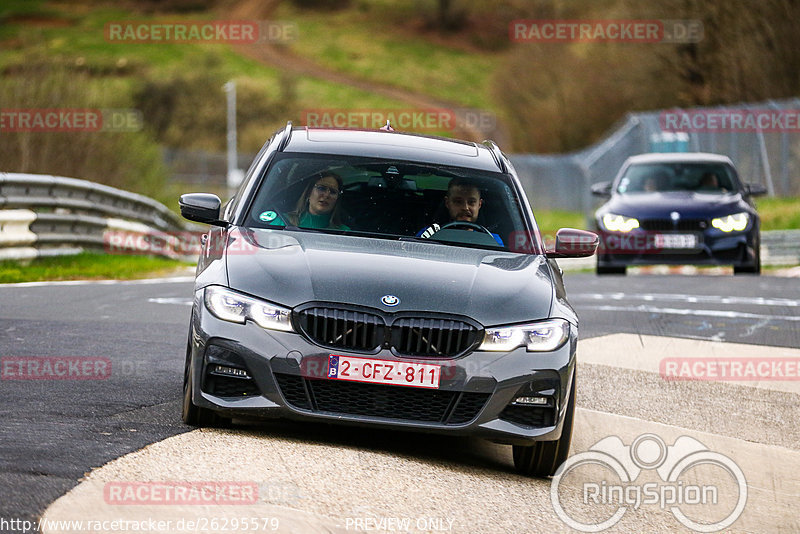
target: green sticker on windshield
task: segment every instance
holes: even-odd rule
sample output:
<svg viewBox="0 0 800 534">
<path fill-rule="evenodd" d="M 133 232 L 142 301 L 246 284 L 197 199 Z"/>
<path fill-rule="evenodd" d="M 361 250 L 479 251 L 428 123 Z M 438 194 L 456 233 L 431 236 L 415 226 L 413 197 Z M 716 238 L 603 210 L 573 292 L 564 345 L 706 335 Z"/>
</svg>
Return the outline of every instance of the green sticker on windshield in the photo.
<svg viewBox="0 0 800 534">
<path fill-rule="evenodd" d="M 259 219 L 264 222 L 269 222 L 273 220 L 277 217 L 277 213 L 273 211 L 265 211 L 259 215 Z"/>
</svg>

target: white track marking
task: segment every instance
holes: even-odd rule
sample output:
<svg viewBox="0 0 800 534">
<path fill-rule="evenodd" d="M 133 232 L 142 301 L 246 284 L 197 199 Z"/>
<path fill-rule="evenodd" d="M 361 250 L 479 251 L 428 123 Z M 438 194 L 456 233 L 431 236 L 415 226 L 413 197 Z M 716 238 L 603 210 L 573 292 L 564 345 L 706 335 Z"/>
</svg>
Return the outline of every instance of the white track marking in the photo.
<svg viewBox="0 0 800 534">
<path fill-rule="evenodd" d="M 171 304 L 186 305 L 190 306 L 193 305 L 193 301 L 191 298 L 179 297 L 164 297 L 162 298 L 148 298 L 148 302 L 160 304 Z"/>
<path fill-rule="evenodd" d="M 578 293 L 569 295 L 569 301 L 580 301 L 584 300 L 595 301 L 606 301 L 610 300 L 621 301 L 672 302 L 726 304 L 724 305 L 736 304 L 766 306 L 800 307 L 800 300 L 795 299 L 752 297 L 722 296 L 710 295 L 642 294 L 630 294 L 617 292 L 615 293 Z"/>
<path fill-rule="evenodd" d="M 582 309 L 617 312 L 624 311 L 661 314 L 682 315 L 688 315 L 725 318 L 732 319 L 742 318 L 747 319 L 770 319 L 786 321 L 800 321 L 800 315 L 769 315 L 730 311 L 683 308 L 665 308 L 661 307 L 644 305 L 626 306 L 620 306 L 605 305 L 601 306 L 581 306 Z"/>
</svg>

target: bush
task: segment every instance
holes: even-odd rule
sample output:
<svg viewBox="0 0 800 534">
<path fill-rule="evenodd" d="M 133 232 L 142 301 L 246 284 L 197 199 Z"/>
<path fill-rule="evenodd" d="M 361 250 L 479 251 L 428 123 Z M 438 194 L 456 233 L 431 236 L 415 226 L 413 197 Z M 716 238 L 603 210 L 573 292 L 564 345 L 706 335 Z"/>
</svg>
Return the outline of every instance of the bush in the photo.
<svg viewBox="0 0 800 534">
<path fill-rule="evenodd" d="M 158 147 L 144 131 L 124 132 L 101 131 L 3 131 L 0 146 L 0 170 L 7 172 L 19 172 L 57 175 L 84 179 L 152 196 L 162 189 L 167 178 Z M 12 76 L 5 75 L 0 84 L 0 100 L 5 110 L 60 109 L 89 109 L 130 108 L 130 103 L 111 81 L 94 79 L 84 72 L 75 71 L 61 65 L 47 65 L 39 57 L 23 63 L 37 66 L 34 68 L 18 67 Z"/>
<path fill-rule="evenodd" d="M 170 148 L 197 149 L 211 151 L 224 151 L 226 147 L 227 116 L 226 97 L 222 87 L 228 80 L 218 59 L 212 55 L 203 67 L 187 71 L 176 72 L 167 79 L 151 79 L 143 82 L 135 92 L 133 97 L 136 108 L 142 111 L 145 123 L 159 142 Z M 273 131 L 288 118 L 294 115 L 295 101 L 295 78 L 285 75 L 280 81 L 279 95 L 270 95 L 264 86 L 248 78 L 236 79 L 238 148 L 243 151 L 257 151 Z"/>
</svg>

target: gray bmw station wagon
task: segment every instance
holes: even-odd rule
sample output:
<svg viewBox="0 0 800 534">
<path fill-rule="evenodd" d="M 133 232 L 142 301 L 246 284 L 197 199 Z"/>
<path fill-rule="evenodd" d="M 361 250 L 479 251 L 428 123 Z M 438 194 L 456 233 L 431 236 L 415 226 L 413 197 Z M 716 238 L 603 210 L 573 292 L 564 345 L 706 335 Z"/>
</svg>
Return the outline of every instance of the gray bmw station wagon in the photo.
<svg viewBox="0 0 800 534">
<path fill-rule="evenodd" d="M 183 421 L 194 426 L 220 425 L 236 418 L 281 418 L 481 437 L 513 446 L 514 465 L 521 473 L 549 477 L 568 456 L 575 405 L 575 377 L 578 318 L 566 299 L 562 276 L 553 258 L 591 256 L 599 243 L 596 234 L 572 229 L 559 230 L 552 249 L 546 250 L 522 187 L 508 159 L 491 140 L 482 144 L 389 131 L 293 128 L 290 123 L 267 142 L 254 161 L 237 193 L 224 207 L 215 195 L 196 193 L 181 196 L 181 213 L 189 220 L 210 224 L 198 265 L 185 366 Z"/>
</svg>

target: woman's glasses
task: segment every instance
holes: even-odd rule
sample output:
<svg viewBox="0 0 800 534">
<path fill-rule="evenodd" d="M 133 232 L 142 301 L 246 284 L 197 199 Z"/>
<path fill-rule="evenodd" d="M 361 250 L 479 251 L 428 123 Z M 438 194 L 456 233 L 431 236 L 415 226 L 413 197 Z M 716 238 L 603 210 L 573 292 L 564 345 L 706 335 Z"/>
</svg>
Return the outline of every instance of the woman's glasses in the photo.
<svg viewBox="0 0 800 534">
<path fill-rule="evenodd" d="M 319 194 L 323 194 L 327 193 L 333 197 L 338 197 L 339 191 L 324 185 L 318 184 L 313 187 Z"/>
</svg>

